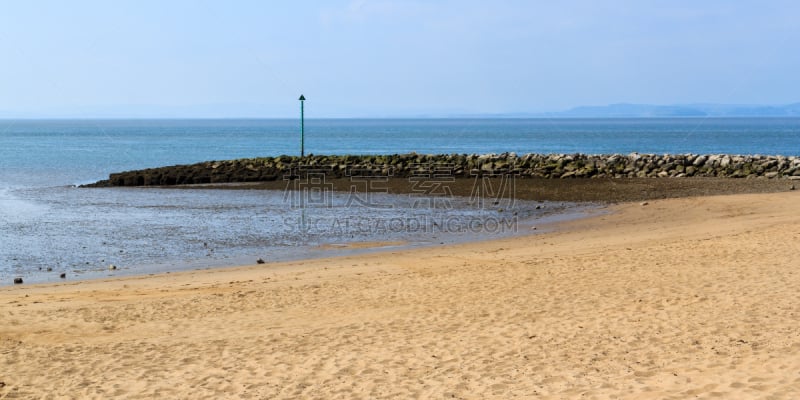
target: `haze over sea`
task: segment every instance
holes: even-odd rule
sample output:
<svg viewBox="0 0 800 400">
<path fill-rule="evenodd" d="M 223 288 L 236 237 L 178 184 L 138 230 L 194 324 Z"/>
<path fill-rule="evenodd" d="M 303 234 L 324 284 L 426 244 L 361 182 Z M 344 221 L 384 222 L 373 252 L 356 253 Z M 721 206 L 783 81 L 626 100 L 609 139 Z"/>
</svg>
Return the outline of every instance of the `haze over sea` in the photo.
<svg viewBox="0 0 800 400">
<path fill-rule="evenodd" d="M 287 208 L 282 193 L 230 191 L 167 191 L 155 189 L 77 189 L 71 186 L 106 178 L 110 172 L 212 160 L 298 154 L 299 146 L 298 120 L 228 120 L 0 120 L 0 280 L 4 285 L 12 274 L 30 276 L 34 281 L 51 279 L 36 272 L 47 267 L 83 275 L 99 271 L 110 263 L 135 266 L 131 272 L 145 272 L 143 265 L 156 264 L 177 270 L 176 265 L 209 266 L 253 261 L 251 257 L 268 252 L 276 259 L 291 257 L 297 246 L 318 244 L 331 234 L 319 226 L 329 226 L 335 218 L 360 217 L 363 213 L 346 207 L 346 197 L 335 197 L 333 210 L 315 210 L 301 216 L 321 223 L 317 228 L 300 232 L 291 224 L 300 214 Z M 661 119 L 312 119 L 306 121 L 306 153 L 320 154 L 473 153 L 670 153 L 708 153 L 800 155 L 800 118 L 665 118 Z M 393 205 L 392 211 L 371 211 L 375 218 L 420 218 L 420 213 L 405 196 L 386 196 L 385 201 Z M 448 216 L 464 221 L 487 218 L 486 210 L 477 210 L 458 202 L 452 210 L 426 210 L 425 218 Z M 379 232 L 363 230 L 338 232 L 348 240 L 407 240 L 410 232 Z M 438 232 L 423 238 L 426 243 L 460 240 Z M 517 204 L 528 216 L 536 216 L 529 204 Z"/>
</svg>

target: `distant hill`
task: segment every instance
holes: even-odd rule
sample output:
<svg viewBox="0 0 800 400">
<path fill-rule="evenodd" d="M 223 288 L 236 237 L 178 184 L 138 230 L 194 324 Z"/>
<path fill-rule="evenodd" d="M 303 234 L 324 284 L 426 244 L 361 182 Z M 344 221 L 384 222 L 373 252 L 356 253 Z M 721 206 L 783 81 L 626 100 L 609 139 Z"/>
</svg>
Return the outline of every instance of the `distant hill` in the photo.
<svg viewBox="0 0 800 400">
<path fill-rule="evenodd" d="M 691 104 L 685 105 L 653 105 L 620 103 L 603 106 L 585 106 L 573 108 L 566 111 L 549 113 L 531 114 L 532 117 L 595 118 L 646 118 L 651 117 L 655 118 L 662 117 L 800 117 L 800 103 L 774 106 L 756 105 Z"/>
<path fill-rule="evenodd" d="M 315 116 L 315 118 L 648 118 L 703 117 L 800 117 L 800 103 L 784 105 L 751 105 L 695 104 L 658 105 L 619 103 L 601 106 L 582 106 L 563 111 L 549 112 L 522 112 L 488 113 L 434 111 L 427 113 L 416 113 L 404 112 L 380 114 L 370 113 L 349 116 L 329 115 Z M 65 109 L 42 113 L 16 112 L 0 109 L 0 119 L 55 118 L 75 119 L 110 118 L 136 119 L 229 118 L 290 118 L 285 105 L 276 106 L 239 103 L 166 107 L 162 106 L 136 105 L 100 107 L 80 109 Z M 265 115 L 266 110 L 277 110 L 275 115 Z"/>
</svg>

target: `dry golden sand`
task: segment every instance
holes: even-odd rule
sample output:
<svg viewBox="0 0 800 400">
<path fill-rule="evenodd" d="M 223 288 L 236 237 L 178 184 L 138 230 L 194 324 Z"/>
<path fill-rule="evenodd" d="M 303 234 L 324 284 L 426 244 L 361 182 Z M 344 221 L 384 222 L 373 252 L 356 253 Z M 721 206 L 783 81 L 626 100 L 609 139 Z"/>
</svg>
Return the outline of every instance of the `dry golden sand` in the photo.
<svg viewBox="0 0 800 400">
<path fill-rule="evenodd" d="M 0 398 L 476 398 L 764 398 L 798 398 L 800 387 L 800 192 L 674 199 L 616 206 L 612 214 L 564 224 L 556 233 L 447 247 L 390 252 L 303 262 L 54 285 L 0 288 Z"/>
</svg>

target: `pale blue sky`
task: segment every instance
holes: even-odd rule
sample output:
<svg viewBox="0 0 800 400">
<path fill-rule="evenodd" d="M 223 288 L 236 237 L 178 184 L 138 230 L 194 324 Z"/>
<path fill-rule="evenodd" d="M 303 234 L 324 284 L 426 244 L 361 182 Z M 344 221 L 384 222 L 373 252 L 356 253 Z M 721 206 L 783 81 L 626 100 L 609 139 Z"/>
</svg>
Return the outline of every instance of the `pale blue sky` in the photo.
<svg viewBox="0 0 800 400">
<path fill-rule="evenodd" d="M 353 117 L 558 111 L 575 106 L 624 102 L 658 104 L 693 103 L 784 104 L 800 100 L 800 1 L 474 1 L 470 0 L 420 1 L 363 0 L 321 1 L 24 1 L 0 0 L 0 117 L 295 117 L 299 93 L 306 94 L 309 117 Z"/>
</svg>

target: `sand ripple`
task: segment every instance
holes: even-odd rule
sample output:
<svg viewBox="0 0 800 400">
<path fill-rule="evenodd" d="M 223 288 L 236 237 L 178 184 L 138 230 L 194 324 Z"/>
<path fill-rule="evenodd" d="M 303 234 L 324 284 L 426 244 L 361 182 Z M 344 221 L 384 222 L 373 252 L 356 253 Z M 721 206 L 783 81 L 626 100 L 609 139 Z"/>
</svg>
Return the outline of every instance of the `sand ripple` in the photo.
<svg viewBox="0 0 800 400">
<path fill-rule="evenodd" d="M 413 398 L 763 398 L 796 398 L 800 393 L 800 276 L 796 262 L 800 249 L 800 196 L 791 193 L 655 201 L 648 206 L 622 205 L 616 214 L 567 224 L 557 233 L 450 247 L 376 254 L 299 263 L 37 287 L 0 288 L 0 382 L 0 398 Z"/>
</svg>

